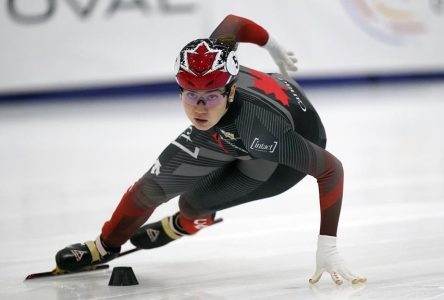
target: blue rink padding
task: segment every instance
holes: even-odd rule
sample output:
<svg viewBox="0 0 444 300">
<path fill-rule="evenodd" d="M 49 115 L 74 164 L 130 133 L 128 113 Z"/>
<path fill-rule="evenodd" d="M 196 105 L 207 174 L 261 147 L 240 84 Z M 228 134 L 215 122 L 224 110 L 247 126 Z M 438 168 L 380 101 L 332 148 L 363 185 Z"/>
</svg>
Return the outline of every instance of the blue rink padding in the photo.
<svg viewBox="0 0 444 300">
<path fill-rule="evenodd" d="M 176 81 L 170 81 L 166 82 L 135 83 L 129 84 L 89 87 L 81 88 L 69 88 L 45 90 L 4 93 L 0 92 L 0 102 L 9 102 L 26 101 L 75 99 L 90 98 L 104 98 L 140 96 L 152 96 L 162 94 L 168 94 L 178 92 L 178 87 Z M 381 74 L 352 76 L 309 77 L 293 77 L 303 88 L 314 88 L 376 84 L 405 83 L 409 83 L 421 81 L 435 81 L 444 80 L 444 71 L 436 71 L 438 72 L 415 73 Z"/>
</svg>

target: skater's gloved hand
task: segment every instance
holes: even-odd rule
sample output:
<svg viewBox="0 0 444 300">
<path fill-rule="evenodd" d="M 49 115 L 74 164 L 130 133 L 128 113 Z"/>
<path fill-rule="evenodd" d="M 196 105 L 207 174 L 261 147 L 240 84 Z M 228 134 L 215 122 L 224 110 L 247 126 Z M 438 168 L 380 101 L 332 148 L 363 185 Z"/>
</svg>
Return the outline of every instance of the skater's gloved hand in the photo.
<svg viewBox="0 0 444 300">
<path fill-rule="evenodd" d="M 333 236 L 319 235 L 318 240 L 317 247 L 318 245 L 316 256 L 316 270 L 314 274 L 309 281 L 312 285 L 313 284 L 317 283 L 320 279 L 324 271 L 325 272 L 329 272 L 333 280 L 337 285 L 341 285 L 344 279 L 351 281 L 353 284 L 364 283 L 366 282 L 366 278 L 360 277 L 352 273 L 346 268 L 343 260 L 340 256 L 337 249 L 336 244 L 336 237 Z"/>
<path fill-rule="evenodd" d="M 282 74 L 287 75 L 289 71 L 296 71 L 297 69 L 296 64 L 297 60 L 294 53 L 285 49 L 269 34 L 269 38 L 267 42 L 263 47 L 268 51 L 276 64 L 279 68 Z"/>
</svg>

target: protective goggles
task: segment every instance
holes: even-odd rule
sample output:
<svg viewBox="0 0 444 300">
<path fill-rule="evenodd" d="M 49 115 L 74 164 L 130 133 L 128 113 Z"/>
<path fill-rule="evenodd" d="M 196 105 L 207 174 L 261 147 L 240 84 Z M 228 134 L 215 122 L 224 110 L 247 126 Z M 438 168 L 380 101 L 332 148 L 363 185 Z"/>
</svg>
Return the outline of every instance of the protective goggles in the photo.
<svg viewBox="0 0 444 300">
<path fill-rule="evenodd" d="M 226 89 L 219 89 L 207 91 L 195 91 L 191 90 L 181 89 L 181 95 L 184 102 L 191 105 L 196 106 L 200 103 L 203 103 L 206 107 L 210 108 L 216 106 L 221 103 L 225 101 L 225 97 L 228 93 Z"/>
</svg>

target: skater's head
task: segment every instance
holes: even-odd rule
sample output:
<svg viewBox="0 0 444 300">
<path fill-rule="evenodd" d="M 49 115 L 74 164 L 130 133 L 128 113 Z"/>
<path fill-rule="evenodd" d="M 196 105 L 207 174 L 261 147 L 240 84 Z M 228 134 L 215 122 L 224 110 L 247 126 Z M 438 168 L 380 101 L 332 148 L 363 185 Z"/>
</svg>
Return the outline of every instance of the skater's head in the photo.
<svg viewBox="0 0 444 300">
<path fill-rule="evenodd" d="M 200 130 L 207 130 L 216 125 L 228 109 L 229 103 L 233 101 L 235 92 L 235 82 L 237 78 L 239 70 L 239 65 L 236 56 L 236 43 L 227 39 L 197 39 L 187 44 L 180 52 L 175 62 L 176 78 L 179 85 L 185 111 L 188 117 L 195 127 Z"/>
<path fill-rule="evenodd" d="M 223 88 L 236 81 L 239 70 L 239 66 L 236 55 L 236 44 L 226 39 L 196 39 L 187 44 L 180 52 L 175 62 L 176 80 L 181 88 L 191 90 L 213 90 Z"/>
</svg>

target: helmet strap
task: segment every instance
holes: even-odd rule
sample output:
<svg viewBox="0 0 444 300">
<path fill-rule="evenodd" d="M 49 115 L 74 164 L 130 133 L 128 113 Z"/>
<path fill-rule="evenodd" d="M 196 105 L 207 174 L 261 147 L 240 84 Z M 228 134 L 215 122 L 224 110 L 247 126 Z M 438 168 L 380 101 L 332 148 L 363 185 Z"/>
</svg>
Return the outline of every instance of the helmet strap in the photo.
<svg viewBox="0 0 444 300">
<path fill-rule="evenodd" d="M 234 86 L 235 81 L 232 82 L 226 86 L 225 96 L 226 94 L 228 97 L 226 105 L 226 109 L 228 109 L 230 105 L 234 100 L 234 95 L 230 97 L 232 90 L 233 84 Z"/>
</svg>

